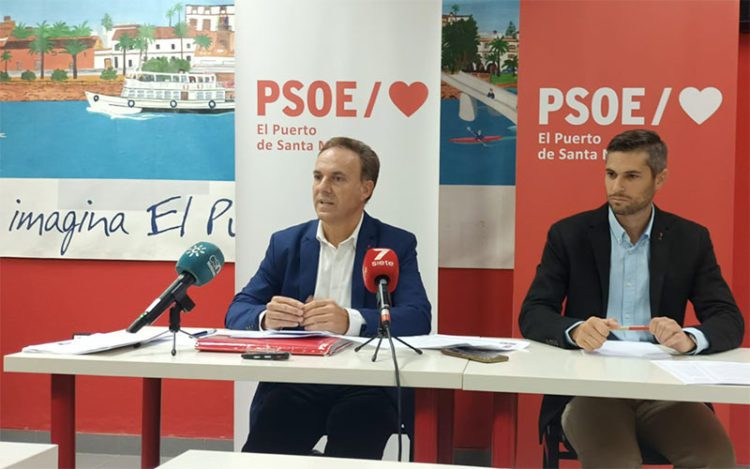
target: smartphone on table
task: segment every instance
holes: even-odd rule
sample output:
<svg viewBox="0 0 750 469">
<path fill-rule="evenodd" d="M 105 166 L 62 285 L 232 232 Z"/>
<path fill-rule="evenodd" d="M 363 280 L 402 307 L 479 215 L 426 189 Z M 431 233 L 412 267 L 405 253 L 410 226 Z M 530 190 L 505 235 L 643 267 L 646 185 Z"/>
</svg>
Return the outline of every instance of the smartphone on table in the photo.
<svg viewBox="0 0 750 469">
<path fill-rule="evenodd" d="M 243 359 L 258 360 L 287 360 L 290 356 L 290 352 L 285 351 L 273 350 L 248 350 L 241 355 Z"/>
<path fill-rule="evenodd" d="M 508 357 L 507 352 L 494 350 L 483 349 L 470 346 L 454 346 L 440 349 L 442 353 L 447 355 L 485 363 L 494 363 L 508 361 Z"/>
</svg>

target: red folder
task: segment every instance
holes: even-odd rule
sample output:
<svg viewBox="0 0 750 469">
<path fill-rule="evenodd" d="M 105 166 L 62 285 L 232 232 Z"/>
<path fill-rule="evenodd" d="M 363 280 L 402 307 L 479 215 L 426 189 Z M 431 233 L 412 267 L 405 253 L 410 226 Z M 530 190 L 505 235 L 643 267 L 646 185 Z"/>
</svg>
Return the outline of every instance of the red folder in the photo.
<svg viewBox="0 0 750 469">
<path fill-rule="evenodd" d="M 353 344 L 349 341 L 335 337 L 319 336 L 296 338 L 247 338 L 233 337 L 226 335 L 214 335 L 207 337 L 199 338 L 196 343 L 196 349 L 204 351 L 233 352 L 241 352 L 261 350 L 287 351 L 294 355 L 317 355 L 321 356 L 332 355 Z"/>
</svg>

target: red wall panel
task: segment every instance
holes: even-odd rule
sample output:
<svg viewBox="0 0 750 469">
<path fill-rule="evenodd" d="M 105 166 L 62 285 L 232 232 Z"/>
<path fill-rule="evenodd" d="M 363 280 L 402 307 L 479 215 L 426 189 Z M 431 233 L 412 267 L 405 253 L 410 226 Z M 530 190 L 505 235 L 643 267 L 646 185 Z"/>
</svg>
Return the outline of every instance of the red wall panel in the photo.
<svg viewBox="0 0 750 469">
<path fill-rule="evenodd" d="M 738 96 L 735 183 L 735 210 L 733 291 L 739 306 L 746 318 L 744 347 L 750 346 L 750 323 L 748 319 L 750 312 L 750 33 L 740 34 L 738 69 Z M 750 463 L 750 406 L 731 406 L 730 434 L 733 438 L 738 463 L 746 465 Z"/>
<path fill-rule="evenodd" d="M 439 270 L 439 319 L 438 332 L 446 334 L 473 335 L 509 337 L 512 331 L 512 320 L 513 270 L 463 269 L 444 269 Z M 457 392 L 455 399 L 454 445 L 459 448 L 487 449 L 490 444 L 492 397 L 491 393 L 467 392 Z"/>
<path fill-rule="evenodd" d="M 88 261 L 66 260 L 0 259 L 0 351 L 3 355 L 19 351 L 24 345 L 59 340 L 77 332 L 97 332 L 124 329 L 176 276 L 173 262 Z M 210 438 L 232 438 L 233 393 L 232 383 L 183 380 L 164 380 L 162 433 L 166 436 Z M 77 430 L 82 432 L 140 434 L 141 379 L 124 378 L 80 377 L 77 395 Z M 0 428 L 12 429 L 49 430 L 49 376 L 3 372 L 0 376 Z M 183 315 L 182 326 L 222 327 L 224 314 L 233 294 L 234 264 L 227 264 L 220 275 L 209 284 L 191 289 L 190 294 L 197 305 L 193 311 Z M 166 313 L 154 324 L 167 325 Z"/>
</svg>

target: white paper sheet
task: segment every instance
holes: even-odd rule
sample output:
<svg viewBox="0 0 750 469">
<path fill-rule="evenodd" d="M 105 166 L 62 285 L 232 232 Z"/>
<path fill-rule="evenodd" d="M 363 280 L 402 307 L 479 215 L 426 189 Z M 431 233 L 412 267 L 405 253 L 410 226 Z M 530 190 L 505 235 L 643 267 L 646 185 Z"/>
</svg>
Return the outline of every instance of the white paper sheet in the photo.
<svg viewBox="0 0 750 469">
<path fill-rule="evenodd" d="M 422 349 L 438 349 L 446 347 L 461 346 L 471 346 L 479 349 L 503 351 L 511 351 L 524 349 L 530 345 L 528 341 L 506 338 L 496 338 L 469 336 L 461 336 L 437 334 L 429 334 L 431 335 L 411 336 L 400 338 L 414 347 Z M 345 338 L 360 343 L 366 342 L 369 338 L 363 337 L 350 337 L 346 336 Z M 395 348 L 408 348 L 398 341 L 394 341 Z M 378 341 L 376 338 L 367 345 L 375 347 Z M 386 343 L 383 346 L 389 347 Z"/>
<path fill-rule="evenodd" d="M 665 349 L 655 344 L 648 342 L 626 341 L 620 341 L 613 340 L 606 341 L 602 347 L 592 352 L 582 352 L 588 354 L 597 355 L 627 357 L 652 359 L 654 360 L 670 358 L 672 355 Z"/>
<path fill-rule="evenodd" d="M 750 386 L 750 363 L 744 363 L 695 360 L 686 359 L 682 360 L 653 361 L 653 363 L 665 370 L 684 383 L 689 384 L 709 384 L 742 385 Z"/>
<path fill-rule="evenodd" d="M 22 349 L 23 352 L 39 352 L 61 354 L 86 354 L 140 344 L 164 340 L 172 340 L 172 335 L 166 327 L 145 327 L 134 334 L 124 330 L 80 336 L 73 339 L 27 346 Z M 177 339 L 177 344 L 194 343 L 194 339 L 185 334 L 179 333 Z M 205 335 L 215 330 L 190 328 L 186 330 L 192 334 Z"/>
</svg>

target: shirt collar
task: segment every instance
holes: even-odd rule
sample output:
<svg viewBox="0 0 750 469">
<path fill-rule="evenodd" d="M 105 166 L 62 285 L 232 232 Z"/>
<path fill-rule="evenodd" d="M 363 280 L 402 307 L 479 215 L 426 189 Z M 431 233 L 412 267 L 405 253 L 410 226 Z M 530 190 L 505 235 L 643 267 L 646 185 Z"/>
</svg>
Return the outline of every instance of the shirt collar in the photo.
<svg viewBox="0 0 750 469">
<path fill-rule="evenodd" d="M 340 243 L 339 247 L 348 243 L 351 243 L 352 246 L 356 246 L 358 235 L 361 228 L 364 216 L 364 210 L 357 225 L 351 235 L 345 240 Z M 318 223 L 316 235 L 316 239 L 321 243 L 335 248 L 326 238 L 322 228 L 322 224 L 319 220 Z"/>
<path fill-rule="evenodd" d="M 617 241 L 621 244 L 628 242 L 629 244 L 629 238 L 626 232 L 617 219 L 612 209 L 608 205 L 608 216 L 610 231 Z M 643 239 L 650 239 L 650 237 L 655 215 L 655 208 L 652 202 L 651 207 L 651 216 L 646 228 L 639 241 Z"/>
</svg>

